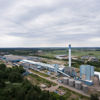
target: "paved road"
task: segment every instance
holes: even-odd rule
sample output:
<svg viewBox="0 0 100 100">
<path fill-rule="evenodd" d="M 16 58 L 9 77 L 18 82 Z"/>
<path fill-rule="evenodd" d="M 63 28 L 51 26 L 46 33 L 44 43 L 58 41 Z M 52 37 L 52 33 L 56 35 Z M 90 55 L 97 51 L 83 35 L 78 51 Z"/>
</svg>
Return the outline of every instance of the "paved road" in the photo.
<svg viewBox="0 0 100 100">
<path fill-rule="evenodd" d="M 90 96 L 86 94 L 82 91 L 76 89 L 72 87 L 67 86 L 69 85 L 65 85 L 61 83 L 60 84 L 57 80 L 53 80 L 49 77 L 45 77 L 31 71 L 31 70 L 27 70 L 30 72 L 39 76 L 40 77 L 50 81 L 55 83 L 59 86 L 62 86 L 71 90 L 85 96 L 90 97 Z"/>
</svg>

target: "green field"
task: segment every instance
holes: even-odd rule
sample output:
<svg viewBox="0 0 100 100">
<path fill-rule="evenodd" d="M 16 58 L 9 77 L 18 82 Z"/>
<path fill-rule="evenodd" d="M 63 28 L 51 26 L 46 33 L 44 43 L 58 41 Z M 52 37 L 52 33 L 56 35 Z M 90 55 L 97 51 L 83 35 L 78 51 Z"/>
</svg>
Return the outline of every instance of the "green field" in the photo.
<svg viewBox="0 0 100 100">
<path fill-rule="evenodd" d="M 90 55 L 90 56 L 94 56 L 100 59 L 100 51 L 92 50 L 72 50 L 72 56 L 77 56 L 78 57 Z M 54 57 L 57 55 L 61 55 L 66 54 L 68 55 L 68 51 L 64 50 L 56 50 L 52 51 L 44 52 L 45 53 L 41 56 Z"/>
<path fill-rule="evenodd" d="M 31 71 L 42 76 L 46 77 L 50 77 L 50 76 L 44 73 L 38 72 L 40 71 L 32 70 Z"/>
<path fill-rule="evenodd" d="M 10 49 L 8 48 L 4 48 L 0 49 L 0 52 L 2 52 L 6 54 L 6 53 L 11 54 L 18 55 L 22 55 L 26 56 L 24 55 L 28 56 L 31 55 L 31 56 L 35 55 L 45 57 L 51 58 L 49 57 L 53 58 L 57 55 L 61 55 L 66 54 L 68 55 L 68 48 L 59 48 L 61 47 L 57 48 L 51 48 L 53 47 L 49 48 L 14 48 Z M 85 48 L 79 47 L 81 48 L 72 48 L 72 56 L 78 56 L 78 57 L 87 55 L 91 55 L 95 56 L 100 59 L 100 48 L 92 47 L 94 48 L 87 48 L 89 47 Z M 39 49 L 40 50 L 42 51 L 42 54 L 38 54 Z"/>
</svg>

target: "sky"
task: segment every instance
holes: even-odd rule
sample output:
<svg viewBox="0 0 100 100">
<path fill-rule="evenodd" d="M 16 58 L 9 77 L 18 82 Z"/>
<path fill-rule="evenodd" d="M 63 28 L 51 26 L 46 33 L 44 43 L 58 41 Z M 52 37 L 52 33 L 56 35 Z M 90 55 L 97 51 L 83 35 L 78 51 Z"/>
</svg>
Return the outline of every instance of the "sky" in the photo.
<svg viewBox="0 0 100 100">
<path fill-rule="evenodd" d="M 0 0 L 0 47 L 64 47 L 69 45 L 67 44 L 70 44 L 74 47 L 100 47 L 100 0 Z"/>
</svg>

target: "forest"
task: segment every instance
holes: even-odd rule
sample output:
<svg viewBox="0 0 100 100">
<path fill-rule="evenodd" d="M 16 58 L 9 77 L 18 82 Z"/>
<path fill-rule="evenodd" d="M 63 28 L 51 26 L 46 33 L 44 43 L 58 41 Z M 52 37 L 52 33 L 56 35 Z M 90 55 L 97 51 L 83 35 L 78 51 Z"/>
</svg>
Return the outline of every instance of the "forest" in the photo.
<svg viewBox="0 0 100 100">
<path fill-rule="evenodd" d="M 40 89 L 41 88 L 35 85 L 32 85 L 28 80 L 24 79 L 23 73 L 25 72 L 25 71 L 22 66 L 18 66 L 20 67 L 16 66 L 11 68 L 7 68 L 6 65 L 2 64 L 0 64 L 0 100 L 65 100 L 65 98 L 55 93 L 51 93 L 48 91 L 43 91 Z"/>
</svg>

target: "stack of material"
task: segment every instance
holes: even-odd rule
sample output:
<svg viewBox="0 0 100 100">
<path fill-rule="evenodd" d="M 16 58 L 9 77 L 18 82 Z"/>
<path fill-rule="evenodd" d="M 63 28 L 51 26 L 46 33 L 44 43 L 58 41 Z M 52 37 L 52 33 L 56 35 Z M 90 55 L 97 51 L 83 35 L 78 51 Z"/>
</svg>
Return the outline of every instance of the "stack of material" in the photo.
<svg viewBox="0 0 100 100">
<path fill-rule="evenodd" d="M 87 93 L 88 91 L 88 86 L 86 85 L 82 85 L 82 89 L 84 93 Z"/>
<path fill-rule="evenodd" d="M 71 76 L 76 76 L 75 68 L 71 67 L 65 67 L 64 69 L 64 73 L 65 73 Z"/>
<path fill-rule="evenodd" d="M 62 82 L 67 85 L 69 84 L 69 78 L 67 77 L 63 77 Z"/>
<path fill-rule="evenodd" d="M 74 87 L 75 85 L 75 81 L 73 79 L 69 79 L 69 86 Z"/>
<path fill-rule="evenodd" d="M 42 88 L 46 88 L 46 85 L 45 84 L 41 84 L 40 87 Z"/>
<path fill-rule="evenodd" d="M 79 81 L 75 81 L 75 88 L 81 90 L 82 86 L 82 83 Z"/>
</svg>

